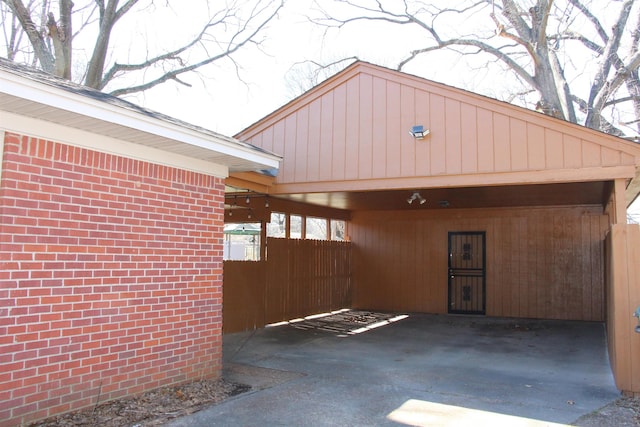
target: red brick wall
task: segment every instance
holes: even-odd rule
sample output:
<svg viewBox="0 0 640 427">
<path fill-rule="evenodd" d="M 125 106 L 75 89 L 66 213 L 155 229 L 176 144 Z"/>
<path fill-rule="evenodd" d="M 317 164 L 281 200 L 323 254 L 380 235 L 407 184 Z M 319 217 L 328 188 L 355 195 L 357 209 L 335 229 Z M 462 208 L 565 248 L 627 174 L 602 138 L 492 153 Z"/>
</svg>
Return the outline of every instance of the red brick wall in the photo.
<svg viewBox="0 0 640 427">
<path fill-rule="evenodd" d="M 0 198 L 0 426 L 15 425 L 161 386 L 219 375 L 221 364 L 222 245 L 224 183 L 222 179 L 9 133 L 5 134 L 5 141 Z"/>
</svg>

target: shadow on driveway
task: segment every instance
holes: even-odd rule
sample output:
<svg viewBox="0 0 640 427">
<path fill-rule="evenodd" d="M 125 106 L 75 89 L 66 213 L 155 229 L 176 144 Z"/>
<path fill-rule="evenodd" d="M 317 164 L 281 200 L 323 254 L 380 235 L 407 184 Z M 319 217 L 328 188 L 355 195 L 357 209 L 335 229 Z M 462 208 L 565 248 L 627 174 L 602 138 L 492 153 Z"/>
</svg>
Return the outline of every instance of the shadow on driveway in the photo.
<svg viewBox="0 0 640 427">
<path fill-rule="evenodd" d="M 525 320 L 415 314 L 400 318 L 395 314 L 350 311 L 334 314 L 342 319 L 326 327 L 333 319 L 312 319 L 224 337 L 224 376 L 233 381 L 252 385 L 252 391 L 173 422 L 170 426 L 319 426 L 478 425 L 539 426 L 570 423 L 618 398 L 606 352 L 604 325 L 600 323 Z"/>
</svg>

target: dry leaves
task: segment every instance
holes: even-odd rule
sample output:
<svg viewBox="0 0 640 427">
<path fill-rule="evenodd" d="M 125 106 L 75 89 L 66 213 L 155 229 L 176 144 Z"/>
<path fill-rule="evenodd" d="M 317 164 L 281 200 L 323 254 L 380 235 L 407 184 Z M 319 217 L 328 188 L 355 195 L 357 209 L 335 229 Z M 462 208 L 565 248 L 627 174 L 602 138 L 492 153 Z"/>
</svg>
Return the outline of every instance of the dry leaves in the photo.
<svg viewBox="0 0 640 427">
<path fill-rule="evenodd" d="M 112 427 L 129 426 L 157 426 L 179 416 L 196 412 L 204 407 L 249 390 L 249 386 L 229 382 L 222 379 L 216 380 L 203 380 L 190 383 L 180 386 L 166 387 L 148 392 L 135 397 L 121 399 L 105 403 L 98 406 L 48 419 L 31 425 L 33 427 L 64 427 L 87 426 Z"/>
</svg>

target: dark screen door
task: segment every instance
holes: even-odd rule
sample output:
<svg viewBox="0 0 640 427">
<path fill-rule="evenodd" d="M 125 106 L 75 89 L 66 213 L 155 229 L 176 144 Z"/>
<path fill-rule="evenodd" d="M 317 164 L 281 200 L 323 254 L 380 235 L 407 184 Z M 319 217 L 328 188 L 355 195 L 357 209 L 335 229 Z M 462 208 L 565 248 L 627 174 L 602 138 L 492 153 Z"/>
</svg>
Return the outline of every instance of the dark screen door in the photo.
<svg viewBox="0 0 640 427">
<path fill-rule="evenodd" d="M 448 238 L 449 242 L 448 297 L 448 313 L 485 315 L 485 232 L 449 232 Z"/>
</svg>

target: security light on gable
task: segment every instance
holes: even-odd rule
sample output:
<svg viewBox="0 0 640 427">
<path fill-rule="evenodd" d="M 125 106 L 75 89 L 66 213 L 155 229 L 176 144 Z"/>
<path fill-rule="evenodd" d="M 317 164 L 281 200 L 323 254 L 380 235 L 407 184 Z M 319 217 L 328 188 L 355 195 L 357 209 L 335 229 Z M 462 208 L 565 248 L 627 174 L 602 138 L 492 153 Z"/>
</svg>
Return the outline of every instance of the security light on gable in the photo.
<svg viewBox="0 0 640 427">
<path fill-rule="evenodd" d="M 416 139 L 422 139 L 426 136 L 429 135 L 430 131 L 429 129 L 425 129 L 423 125 L 417 125 L 412 127 L 412 129 L 408 132 Z"/>
</svg>

